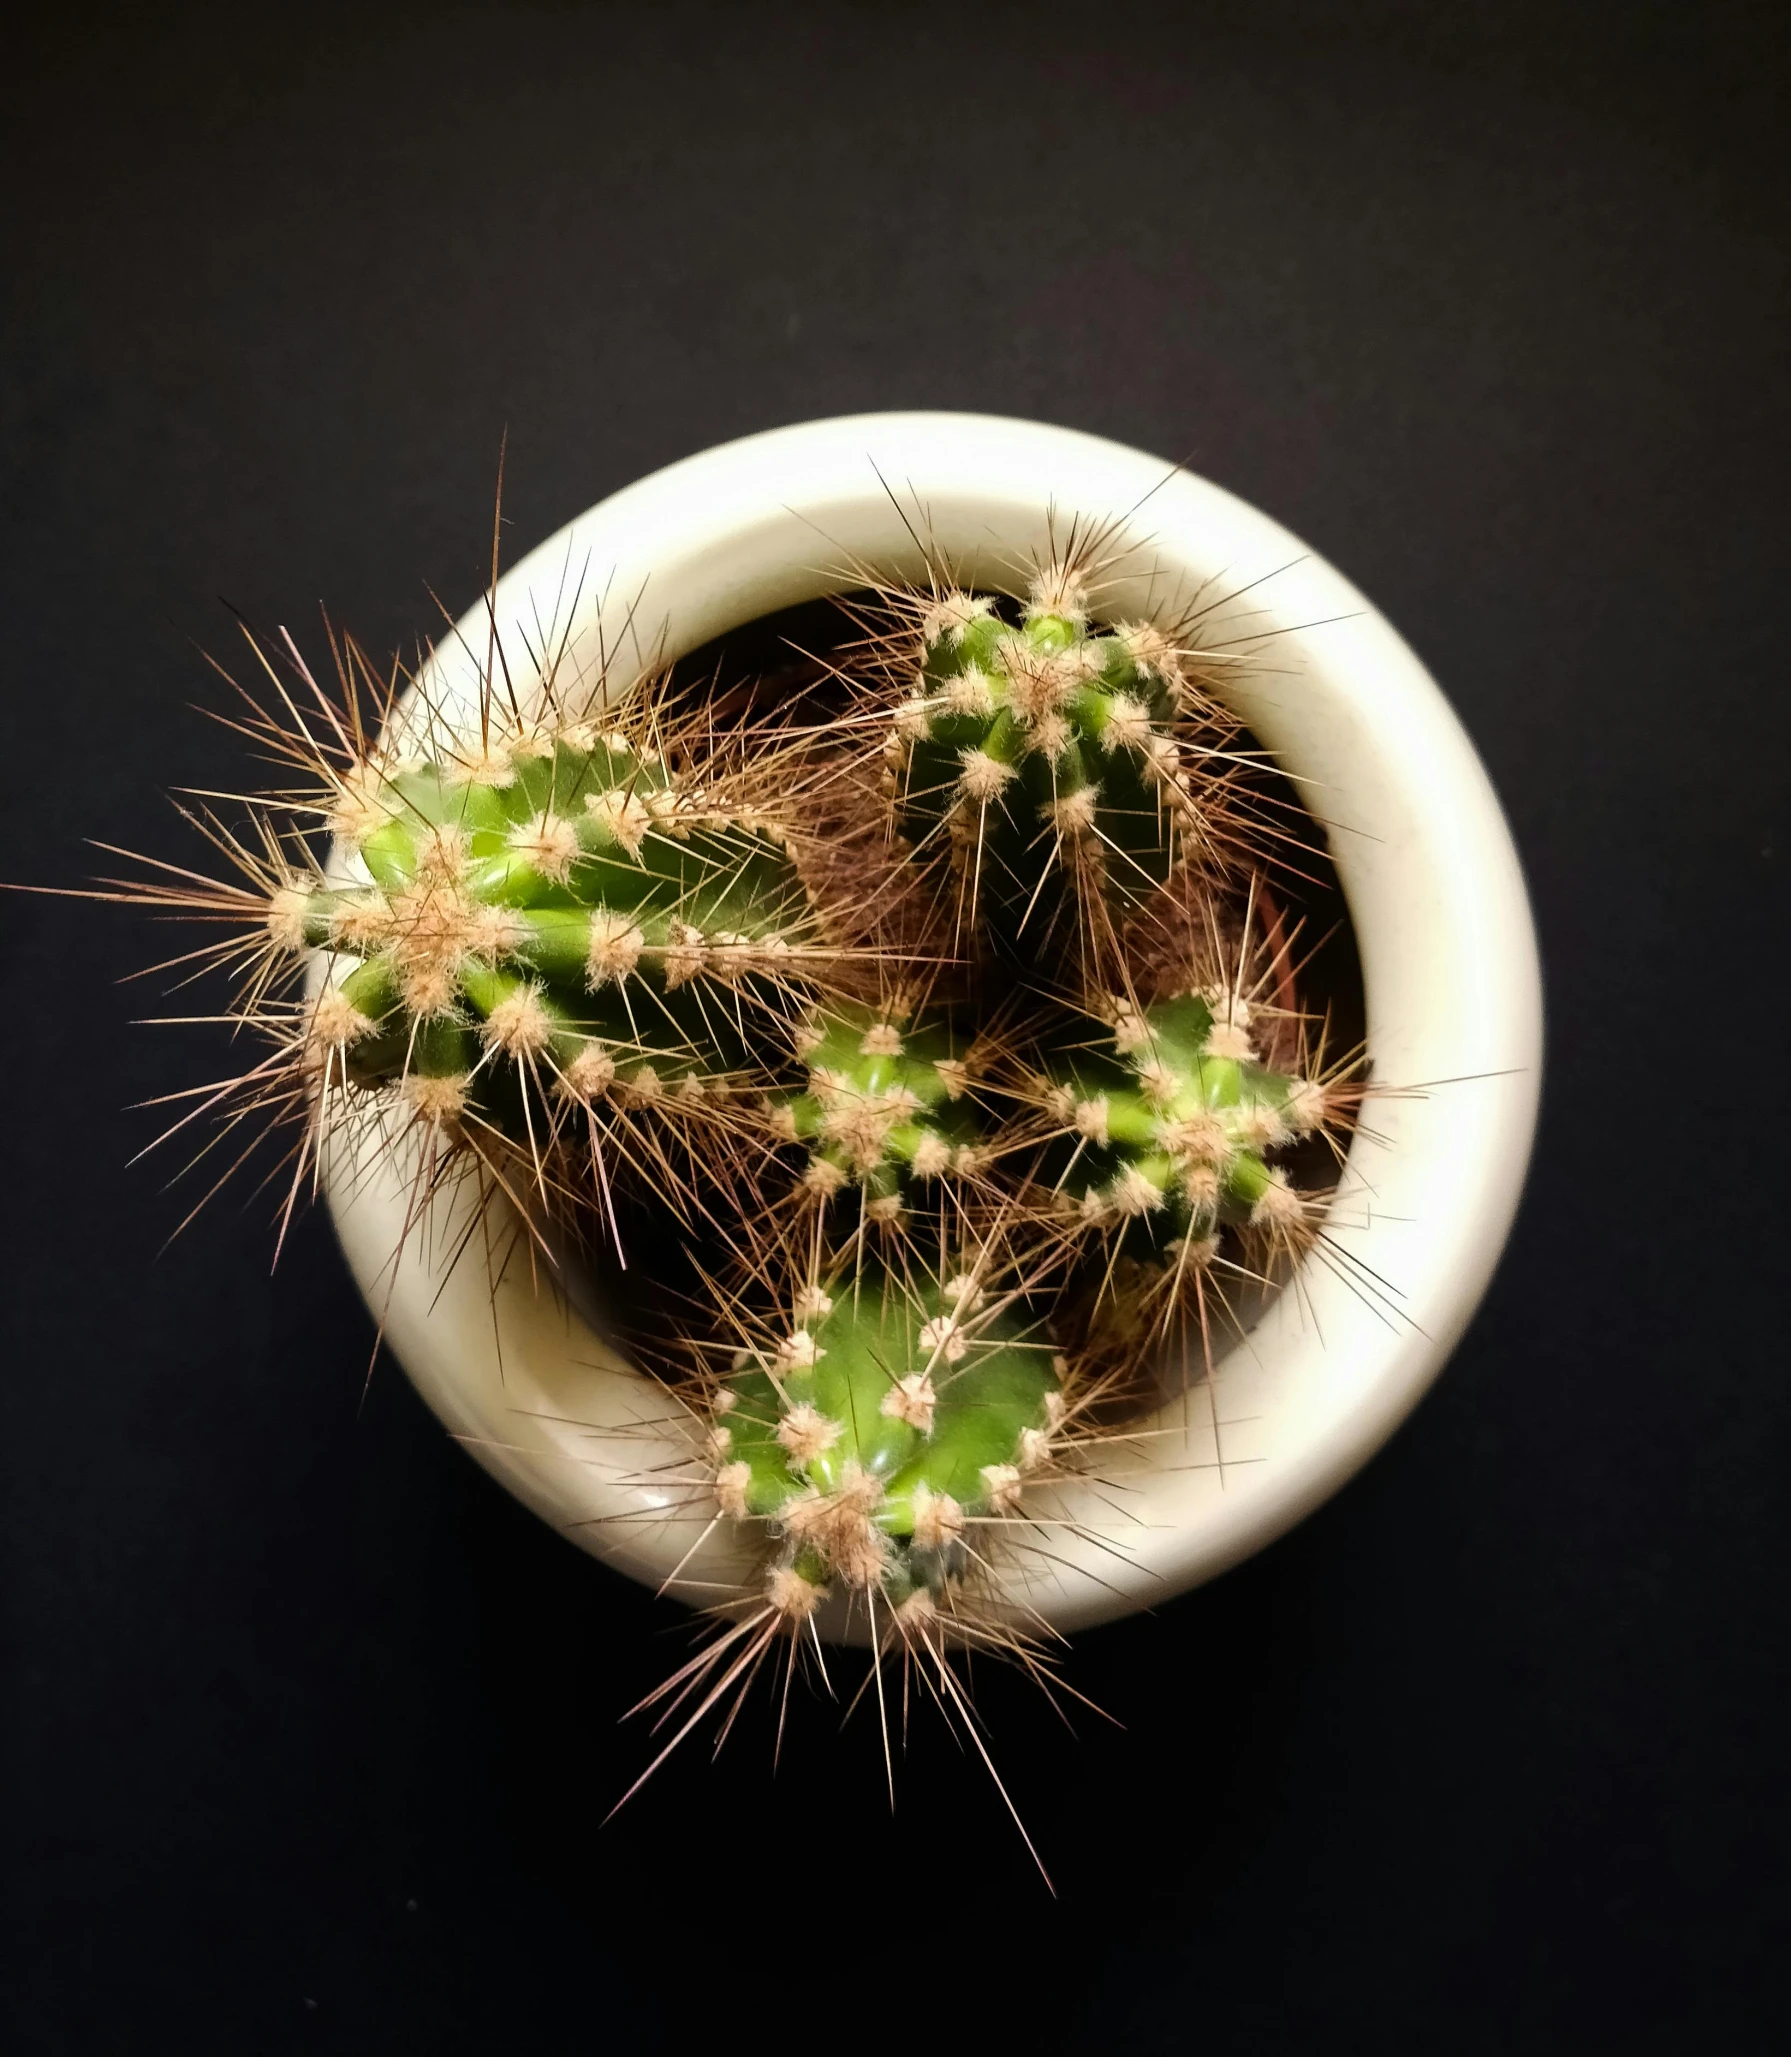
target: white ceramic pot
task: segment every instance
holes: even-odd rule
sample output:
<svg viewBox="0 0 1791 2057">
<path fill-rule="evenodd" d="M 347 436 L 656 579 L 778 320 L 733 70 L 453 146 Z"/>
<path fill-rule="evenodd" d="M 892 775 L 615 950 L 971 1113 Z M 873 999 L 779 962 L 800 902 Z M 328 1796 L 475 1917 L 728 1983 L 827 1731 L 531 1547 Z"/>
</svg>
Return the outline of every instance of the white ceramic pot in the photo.
<svg viewBox="0 0 1791 2057">
<path fill-rule="evenodd" d="M 1375 1103 L 1328 1226 L 1338 1247 L 1396 1296 L 1381 1306 L 1318 1263 L 1273 1303 L 1209 1385 L 1163 1413 L 1120 1497 L 1065 1487 L 1053 1562 L 1015 1567 L 1027 1604 L 1064 1630 L 1126 1613 L 1208 1578 L 1273 1539 L 1331 1494 L 1394 1430 L 1438 1372 L 1478 1304 L 1508 1233 L 1531 1146 L 1540 1081 L 1541 999 L 1535 939 L 1516 856 L 1495 796 L 1468 740 L 1421 663 L 1358 592 L 1275 522 L 1213 485 L 1145 454 L 1061 428 L 983 416 L 888 414 L 820 421 L 750 437 L 683 461 L 605 500 L 502 577 L 494 605 L 513 676 L 521 653 L 564 642 L 581 674 L 621 690 L 650 662 L 687 652 L 726 630 L 849 584 L 848 561 L 911 577 L 921 566 L 911 528 L 922 529 L 968 579 L 1002 584 L 1045 543 L 1050 516 L 1123 517 L 1136 546 L 1111 605 L 1117 618 L 1170 607 L 1196 589 L 1227 599 L 1207 622 L 1212 640 L 1262 656 L 1231 671 L 1227 696 L 1326 821 L 1359 944 L 1374 1081 L 1430 1091 Z M 450 1267 L 454 1223 L 437 1219 L 393 1267 L 409 1194 L 400 1172 L 336 1161 L 328 1192 L 345 1251 L 392 1347 L 429 1404 L 483 1465 L 544 1518 L 621 1571 L 701 1605 L 732 1585 L 744 1567 L 722 1525 L 690 1555 L 712 1509 L 668 1479 L 689 1468 L 690 1443 L 661 1391 L 620 1360 L 515 1251 L 494 1288 L 479 1250 Z M 482 608 L 440 664 L 431 696 L 470 707 L 488 631 Z"/>
</svg>

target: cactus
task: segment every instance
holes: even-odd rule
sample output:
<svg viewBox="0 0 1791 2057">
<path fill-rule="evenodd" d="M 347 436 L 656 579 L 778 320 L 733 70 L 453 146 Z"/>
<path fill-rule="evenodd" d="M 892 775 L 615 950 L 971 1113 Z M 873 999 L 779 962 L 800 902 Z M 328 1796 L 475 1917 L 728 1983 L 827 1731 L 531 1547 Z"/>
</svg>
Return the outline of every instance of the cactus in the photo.
<svg viewBox="0 0 1791 2057">
<path fill-rule="evenodd" d="M 347 779 L 331 825 L 372 876 L 370 886 L 331 887 L 296 879 L 273 896 L 269 930 L 289 948 L 326 947 L 355 965 L 316 996 L 309 1027 L 323 1063 L 354 1085 L 398 1085 L 426 1119 L 447 1125 L 476 1114 L 525 1144 L 554 1131 L 568 1107 L 587 1108 L 613 1091 L 637 1102 L 702 1100 L 748 1062 L 776 1020 L 807 909 L 799 879 L 777 838 L 741 807 L 711 802 L 681 786 L 658 756 L 620 734 L 569 724 L 489 743 L 481 758 L 443 756 L 360 768 Z"/>
<path fill-rule="evenodd" d="M 716 1503 L 730 1520 L 762 1524 L 768 1533 L 767 1595 L 781 1613 L 801 1623 L 835 1582 L 868 1603 L 925 1611 L 961 1582 L 979 1557 L 976 1525 L 1000 1523 L 1017 1515 L 1026 1481 L 1047 1466 L 1065 1411 L 1060 1365 L 1039 1321 L 1014 1294 L 992 1294 L 973 1268 L 941 1280 L 904 1278 L 871 1267 L 798 1292 L 787 1329 L 745 1352 L 714 1394 L 713 1460 Z"/>
<path fill-rule="evenodd" d="M 213 886 L 182 872 L 125 885 L 138 902 L 227 922 L 234 933 L 212 953 L 240 973 L 239 1020 L 273 1040 L 275 1054 L 215 1096 L 297 1112 L 307 1124 L 301 1166 L 335 1124 L 374 1106 L 426 1140 L 438 1166 L 476 1159 L 508 1194 L 562 1211 L 608 1213 L 611 1169 L 645 1171 L 659 1194 L 698 1205 L 764 1141 L 748 1101 L 778 1078 L 794 1023 L 817 996 L 856 988 L 856 924 L 875 923 L 874 903 L 831 925 L 804 869 L 804 835 L 779 823 L 799 791 L 805 746 L 765 724 L 714 740 L 706 705 L 683 714 L 654 680 L 601 725 L 566 712 L 548 680 L 538 714 L 526 719 L 487 678 L 474 725 L 452 732 L 427 709 L 367 746 L 352 687 L 368 681 L 364 660 L 348 645 L 343 707 L 329 701 L 293 653 L 300 679 L 325 707 L 326 721 L 256 711 L 244 726 L 307 774 L 306 790 L 253 800 L 249 837 L 203 823 L 247 882 Z M 327 876 L 308 836 L 318 826 L 334 834 L 337 865 Z M 681 1172 L 668 1148 L 704 1159 Z M 298 979 L 306 991 L 296 1006 L 282 997 Z"/>
<path fill-rule="evenodd" d="M 853 1188 L 866 1222 L 898 1224 L 921 1191 L 947 1175 L 963 1180 L 980 1180 L 988 1164 L 984 1118 L 972 1094 L 972 1075 L 980 1060 L 980 1047 L 955 1031 L 945 1009 L 916 1009 L 901 996 L 888 1005 L 848 1004 L 813 1009 L 796 1036 L 796 1054 L 808 1069 L 805 1089 L 772 1096 L 767 1110 L 777 1140 L 807 1145 L 810 1153 L 800 1178 L 803 1192 L 822 1203 Z"/>
<path fill-rule="evenodd" d="M 1269 1069 L 1259 1061 L 1250 1033 L 1251 1004 L 1235 991 L 1208 989 L 1138 1007 L 1116 1002 L 1110 1030 L 1111 1049 L 1052 1060 L 1035 1081 L 1034 1097 L 1060 1126 L 1064 1142 L 1053 1187 L 1081 1221 L 1100 1228 L 1134 1224 L 1158 1250 L 1193 1238 L 1196 1263 L 1211 1256 L 1223 1226 L 1249 1226 L 1272 1236 L 1291 1234 L 1304 1214 L 1304 1202 L 1267 1156 L 1322 1127 L 1327 1115 L 1323 1086 Z"/>
<path fill-rule="evenodd" d="M 748 1339 L 720 1374 L 703 1376 L 696 1413 L 708 1424 L 692 1485 L 706 1533 L 720 1522 L 749 1540 L 757 1567 L 736 1599 L 712 1608 L 703 1645 L 631 1711 L 659 1710 L 658 1728 L 683 1718 L 615 1807 L 623 1806 L 697 1727 L 720 1710 L 724 1738 L 762 1667 L 782 1650 L 783 1706 L 777 1721 L 781 1746 L 790 1679 L 803 1646 L 858 1619 L 867 1627 L 894 1803 L 883 1664 L 899 1659 L 904 1723 L 913 1672 L 925 1696 L 980 1758 L 1048 1886 L 1040 1855 L 994 1765 L 955 1655 L 984 1650 L 1017 1665 L 1050 1695 L 1063 1688 L 1054 1652 L 1025 1626 L 980 1603 L 988 1567 L 1035 1529 L 1050 1530 L 1037 1490 L 1074 1466 L 1082 1414 L 1098 1397 L 1045 1337 L 1045 1270 L 1017 1270 L 988 1245 L 951 1265 L 786 1273 L 809 1281 L 782 1295 L 776 1319 L 729 1299 L 726 1326 Z M 716 1354 L 712 1325 L 686 1339 L 701 1361 Z M 789 1262 L 776 1244 L 758 1253 L 767 1265 Z"/>
<path fill-rule="evenodd" d="M 1216 863 L 1238 832 L 1230 792 L 1235 728 L 1195 680 L 1192 653 L 1150 622 L 1102 629 L 1089 622 L 1088 576 L 1072 562 L 1043 567 L 1030 586 L 1020 625 L 1011 627 L 990 599 L 948 589 L 936 596 L 890 595 L 895 622 L 879 650 L 907 650 L 918 668 L 911 691 L 888 710 L 887 756 L 895 827 L 925 861 L 947 857 L 958 882 L 959 922 L 1011 958 L 1044 963 L 1068 916 L 1098 961 L 1110 952 L 1112 915 L 1145 902 L 1182 863 Z"/>
</svg>

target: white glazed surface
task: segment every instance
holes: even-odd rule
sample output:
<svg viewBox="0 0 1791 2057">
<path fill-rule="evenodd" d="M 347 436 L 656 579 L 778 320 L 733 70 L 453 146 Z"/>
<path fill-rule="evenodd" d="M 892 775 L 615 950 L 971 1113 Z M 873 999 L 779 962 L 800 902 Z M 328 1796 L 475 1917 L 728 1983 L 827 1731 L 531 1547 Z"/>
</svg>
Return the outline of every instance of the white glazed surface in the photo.
<svg viewBox="0 0 1791 2057">
<path fill-rule="evenodd" d="M 1124 1470 L 1122 1495 L 1057 1488 L 1046 1559 L 1014 1556 L 1012 1591 L 1062 1630 L 1125 1614 L 1214 1575 L 1283 1532 L 1337 1488 L 1390 1435 L 1441 1368 L 1481 1298 L 1510 1227 L 1532 1143 L 1540 1082 L 1541 996 L 1534 933 L 1510 834 L 1473 748 L 1418 659 L 1356 590 L 1283 528 L 1217 487 L 1148 455 L 1061 428 L 990 417 L 894 413 L 823 421 L 762 434 L 694 456 L 614 495 L 532 553 L 498 584 L 496 616 L 510 659 L 562 642 L 579 676 L 621 691 L 645 668 L 785 606 L 842 588 L 848 561 L 900 576 L 920 570 L 912 523 L 970 579 L 1011 585 L 1016 564 L 1046 545 L 1048 514 L 1127 518 L 1129 578 L 1102 603 L 1117 618 L 1203 594 L 1218 602 L 1206 638 L 1250 655 L 1226 695 L 1326 822 L 1361 955 L 1374 1081 L 1432 1090 L 1376 1102 L 1328 1228 L 1337 1245 L 1398 1295 L 1392 1314 L 1311 1263 L 1202 1388 L 1164 1413 Z M 610 1564 L 699 1605 L 732 1589 L 745 1561 L 720 1525 L 691 1553 L 713 1509 L 688 1488 L 691 1445 L 660 1394 L 515 1261 L 494 1290 L 477 1252 L 451 1268 L 452 1225 L 436 1220 L 393 1267 L 407 1200 L 402 1175 L 336 1161 L 329 1198 L 346 1254 L 397 1355 L 430 1405 L 477 1459 L 530 1506 Z M 443 652 L 431 697 L 467 705 L 488 633 L 482 609 L 464 625 L 470 650 Z"/>
</svg>

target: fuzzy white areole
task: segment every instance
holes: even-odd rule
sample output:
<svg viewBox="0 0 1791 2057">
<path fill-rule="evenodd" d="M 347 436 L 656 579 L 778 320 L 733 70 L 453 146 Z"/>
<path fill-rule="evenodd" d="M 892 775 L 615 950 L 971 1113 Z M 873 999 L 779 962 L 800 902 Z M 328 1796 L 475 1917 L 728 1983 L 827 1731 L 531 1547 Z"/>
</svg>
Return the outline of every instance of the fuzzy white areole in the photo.
<svg viewBox="0 0 1791 2057">
<path fill-rule="evenodd" d="M 1535 937 L 1517 858 L 1495 795 L 1467 737 L 1417 657 L 1349 582 L 1271 519 L 1210 483 L 1146 454 L 1060 427 L 981 416 L 907 412 L 819 421 L 751 436 L 676 464 L 604 500 L 503 575 L 492 604 L 513 681 L 560 650 L 559 693 L 576 706 L 575 680 L 613 705 L 644 671 L 745 623 L 852 584 L 851 564 L 900 580 L 923 571 L 917 530 L 968 585 L 1012 589 L 1071 518 L 1122 519 L 1129 550 L 1096 599 L 1102 618 L 1147 624 L 1204 595 L 1206 642 L 1229 654 L 1221 691 L 1326 823 L 1362 966 L 1373 1082 L 1429 1091 L 1374 1100 L 1326 1225 L 1334 1245 L 1390 1292 L 1384 1303 L 1310 1260 L 1203 1383 L 1161 1411 L 1113 1462 L 1123 1496 L 1060 1482 L 1027 1485 L 1050 1557 L 996 1552 L 1009 1595 L 1062 1631 L 1137 1611 L 1218 1573 L 1281 1534 L 1331 1494 L 1381 1446 L 1432 1383 L 1480 1302 L 1508 1233 L 1532 1147 L 1540 1084 L 1543 1009 Z M 671 1481 L 697 1475 L 701 1429 L 536 1277 L 521 1246 L 494 1283 L 475 1245 L 456 1265 L 468 1192 L 403 1237 L 412 1184 L 405 1165 L 339 1137 L 324 1166 L 329 1203 L 348 1259 L 395 1352 L 426 1401 L 480 1463 L 536 1512 L 608 1564 L 698 1606 L 728 1597 L 756 1567 L 733 1523 L 714 1523 L 715 1496 Z M 491 622 L 482 603 L 438 653 L 426 688 L 436 706 L 473 715 Z"/>
</svg>

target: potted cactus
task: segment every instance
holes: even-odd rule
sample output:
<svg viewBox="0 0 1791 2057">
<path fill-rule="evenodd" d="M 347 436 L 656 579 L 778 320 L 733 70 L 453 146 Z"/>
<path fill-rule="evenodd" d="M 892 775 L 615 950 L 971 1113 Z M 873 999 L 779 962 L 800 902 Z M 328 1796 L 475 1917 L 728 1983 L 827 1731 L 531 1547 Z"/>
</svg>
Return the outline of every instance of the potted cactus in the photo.
<svg viewBox="0 0 1791 2057">
<path fill-rule="evenodd" d="M 707 452 L 616 495 L 517 565 L 413 679 L 379 682 L 350 649 L 327 692 L 296 657 L 263 733 L 314 781 L 261 811 L 240 884 L 207 903 L 253 936 L 250 1010 L 273 1044 L 250 1089 L 297 1113 L 354 1271 L 410 1377 L 482 1464 L 597 1556 L 712 1613 L 713 1632 L 666 1688 L 671 1745 L 733 1701 L 766 1660 L 833 1637 L 921 1666 L 947 1712 L 961 1704 L 955 1652 L 996 1642 L 1043 1671 L 1038 1639 L 1160 1599 L 1230 1564 L 1296 1520 L 1373 1452 L 1433 1378 L 1485 1287 L 1515 1206 L 1535 1117 L 1540 1027 L 1535 945 L 1510 840 L 1474 753 L 1417 661 L 1358 595 L 1265 518 L 1189 474 L 1070 431 L 968 416 L 890 415 L 808 424 Z M 1276 897 L 1301 848 L 1335 865 L 1361 966 L 1365 1047 L 1327 1050 Z M 671 667 L 721 634 L 832 594 L 851 622 L 795 690 L 721 694 Z M 1299 828 L 1260 776 L 1271 762 L 1303 800 Z"/>
</svg>

